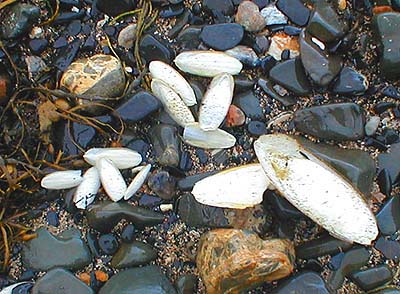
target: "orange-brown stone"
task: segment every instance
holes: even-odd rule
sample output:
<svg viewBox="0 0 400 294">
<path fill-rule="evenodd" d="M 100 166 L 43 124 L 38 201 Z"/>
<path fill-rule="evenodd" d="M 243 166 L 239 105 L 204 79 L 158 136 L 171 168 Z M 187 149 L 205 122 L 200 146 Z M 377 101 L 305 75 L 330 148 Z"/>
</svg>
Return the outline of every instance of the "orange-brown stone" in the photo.
<svg viewBox="0 0 400 294">
<path fill-rule="evenodd" d="M 198 269 L 206 288 L 208 294 L 232 294 L 256 287 L 264 282 L 270 282 L 288 276 L 293 270 L 295 258 L 295 253 L 293 244 L 290 240 L 277 239 L 263 240 L 255 233 L 250 231 L 233 229 L 218 229 L 207 232 L 203 235 L 200 242 L 196 260 Z"/>
<path fill-rule="evenodd" d="M 241 109 L 236 106 L 232 104 L 232 105 L 229 106 L 228 112 L 226 118 L 226 125 L 227 127 L 231 127 L 240 126 L 244 124 L 245 120 L 245 115 Z"/>
<path fill-rule="evenodd" d="M 391 6 L 377 6 L 373 7 L 373 14 L 375 15 L 387 12 L 392 12 L 393 10 Z"/>
</svg>

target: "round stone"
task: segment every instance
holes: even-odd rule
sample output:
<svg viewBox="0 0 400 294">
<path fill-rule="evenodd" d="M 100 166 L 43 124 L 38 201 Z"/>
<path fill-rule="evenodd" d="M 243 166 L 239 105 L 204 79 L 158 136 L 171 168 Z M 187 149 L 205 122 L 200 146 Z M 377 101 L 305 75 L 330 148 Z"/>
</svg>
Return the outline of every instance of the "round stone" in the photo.
<svg viewBox="0 0 400 294">
<path fill-rule="evenodd" d="M 261 14 L 257 5 L 251 1 L 243 1 L 239 6 L 235 17 L 235 21 L 244 27 L 246 31 L 253 32 L 260 31 L 265 27 L 266 23 L 265 19 Z"/>
</svg>

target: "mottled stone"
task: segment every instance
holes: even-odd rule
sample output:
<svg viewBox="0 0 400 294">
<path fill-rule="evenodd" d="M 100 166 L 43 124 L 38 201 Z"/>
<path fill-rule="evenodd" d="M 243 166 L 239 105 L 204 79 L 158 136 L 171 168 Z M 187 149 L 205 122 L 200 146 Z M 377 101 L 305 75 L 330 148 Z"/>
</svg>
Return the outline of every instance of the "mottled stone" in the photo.
<svg viewBox="0 0 400 294">
<path fill-rule="evenodd" d="M 4 8 L 4 14 L 2 14 L 2 24 L 0 28 L 0 36 L 6 39 L 10 39 L 17 38 L 28 32 L 34 22 L 38 20 L 40 15 L 40 8 L 36 6 L 28 4 L 22 3 L 17 3 Z"/>
<path fill-rule="evenodd" d="M 145 243 L 138 241 L 134 241 L 131 243 L 123 243 L 113 257 L 111 261 L 111 266 L 118 269 L 128 267 L 133 267 L 137 266 L 144 265 L 156 259 L 157 253 L 151 246 Z"/>
<path fill-rule="evenodd" d="M 141 207 L 133 206 L 125 202 L 117 203 L 113 202 L 104 201 L 100 203 L 90 206 L 87 212 L 87 219 L 89 226 L 101 232 L 110 232 L 120 220 L 125 219 L 135 224 L 136 227 L 142 228 L 146 226 L 152 226 L 161 223 L 164 219 L 163 215 Z"/>
<path fill-rule="evenodd" d="M 37 281 L 32 289 L 32 294 L 92 294 L 96 293 L 93 290 L 80 280 L 76 278 L 73 274 L 66 270 L 60 268 L 56 268 L 49 271 L 42 277 Z"/>
<path fill-rule="evenodd" d="M 241 2 L 239 6 L 235 17 L 235 21 L 244 27 L 246 31 L 253 32 L 260 31 L 265 27 L 266 23 L 265 19 L 261 14 L 257 5 L 251 1 L 245 1 Z"/>
<path fill-rule="evenodd" d="M 364 111 L 361 107 L 353 103 L 338 103 L 336 104 L 330 104 L 306 108 L 296 111 L 294 115 L 294 121 L 296 129 L 307 134 L 323 139 L 340 141 L 347 140 L 357 140 L 363 138 L 365 134 L 364 129 L 365 120 Z"/>
<path fill-rule="evenodd" d="M 290 274 L 293 270 L 295 256 L 293 246 L 290 241 L 280 239 L 262 240 L 255 232 L 231 229 L 217 229 L 208 232 L 203 235 L 200 241 L 199 248 L 196 259 L 198 269 L 205 285 L 207 293 L 235 293 L 256 287 L 264 282 L 273 281 L 284 277 Z"/>
<path fill-rule="evenodd" d="M 146 293 L 163 294 L 176 294 L 176 291 L 170 282 L 158 266 L 145 266 L 147 267 L 134 268 L 119 272 L 115 275 L 100 289 L 99 294 L 142 294 Z"/>
<path fill-rule="evenodd" d="M 36 231 L 38 237 L 23 244 L 22 255 L 22 260 L 25 267 L 39 271 L 46 271 L 57 267 L 61 267 L 73 270 L 77 270 L 82 268 L 91 262 L 91 256 L 90 251 L 86 244 L 80 237 L 79 231 L 64 232 L 64 235 L 54 236 L 44 228 L 41 228 Z"/>
<path fill-rule="evenodd" d="M 150 136 L 158 163 L 164 166 L 176 167 L 179 165 L 179 161 L 181 152 L 180 147 L 180 141 L 177 134 L 177 128 L 173 126 L 161 124 L 153 127 L 150 132 Z"/>
<path fill-rule="evenodd" d="M 284 33 L 280 32 L 278 33 L 273 35 L 270 39 L 270 44 L 267 53 L 273 57 L 277 60 L 281 60 L 282 52 L 285 50 L 290 50 L 289 58 L 294 58 L 298 56 L 299 56 L 300 52 L 299 42 L 297 37 L 290 36 Z"/>
<path fill-rule="evenodd" d="M 270 4 L 261 10 L 261 14 L 264 18 L 267 26 L 274 25 L 278 25 L 287 24 L 287 18 L 274 4 Z"/>
<path fill-rule="evenodd" d="M 376 288 L 386 283 L 391 281 L 393 277 L 390 268 L 386 265 L 379 265 L 381 266 L 374 267 L 363 271 L 359 271 L 351 274 L 351 280 L 355 283 L 361 288 L 365 291 L 368 291 Z"/>
<path fill-rule="evenodd" d="M 319 294 L 330 294 L 330 292 L 327 288 L 325 283 L 321 276 L 314 272 L 309 271 L 305 271 L 297 274 L 286 281 L 275 290 L 271 293 L 276 294 Z"/>
</svg>

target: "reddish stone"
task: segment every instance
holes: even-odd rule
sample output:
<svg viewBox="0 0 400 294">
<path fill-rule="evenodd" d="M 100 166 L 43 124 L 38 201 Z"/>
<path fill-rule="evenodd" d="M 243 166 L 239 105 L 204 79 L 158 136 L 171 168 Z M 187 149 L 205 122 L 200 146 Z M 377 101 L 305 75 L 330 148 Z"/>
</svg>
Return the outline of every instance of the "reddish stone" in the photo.
<svg viewBox="0 0 400 294">
<path fill-rule="evenodd" d="M 391 6 L 377 6 L 373 7 L 373 14 L 375 15 L 387 12 L 392 12 L 393 10 Z"/>
<path fill-rule="evenodd" d="M 233 105 L 230 105 L 226 118 L 226 123 L 225 123 L 227 127 L 231 127 L 240 126 L 244 124 L 245 120 L 245 115 L 241 109 L 236 106 L 232 104 Z"/>
</svg>

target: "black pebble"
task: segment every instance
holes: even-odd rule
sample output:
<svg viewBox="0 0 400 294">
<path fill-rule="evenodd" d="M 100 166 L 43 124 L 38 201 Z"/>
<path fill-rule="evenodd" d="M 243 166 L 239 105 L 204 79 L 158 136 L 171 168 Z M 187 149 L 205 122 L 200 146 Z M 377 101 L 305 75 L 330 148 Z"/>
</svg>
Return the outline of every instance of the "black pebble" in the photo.
<svg viewBox="0 0 400 294">
<path fill-rule="evenodd" d="M 49 225 L 56 227 L 58 227 L 60 223 L 59 220 L 59 218 L 57 212 L 53 211 L 49 211 L 47 214 L 47 221 Z"/>
<path fill-rule="evenodd" d="M 382 90 L 382 94 L 391 98 L 398 99 L 400 99 L 400 93 L 394 86 L 390 85 L 389 85 Z"/>
<path fill-rule="evenodd" d="M 381 102 L 375 105 L 374 106 L 374 112 L 378 114 L 381 114 L 386 111 L 392 108 L 396 107 L 396 104 L 392 102 Z"/>
<path fill-rule="evenodd" d="M 96 234 L 92 233 L 93 232 L 88 232 L 86 236 L 88 245 L 91 252 L 97 258 L 101 256 L 100 251 L 100 250 Z"/>
<path fill-rule="evenodd" d="M 35 276 L 35 272 L 30 269 L 28 269 L 24 271 L 21 275 L 19 279 L 19 281 L 27 281 L 32 280 Z"/>
<path fill-rule="evenodd" d="M 98 241 L 101 251 L 108 255 L 113 255 L 118 249 L 118 242 L 116 238 L 113 234 L 106 234 L 100 236 Z"/>
<path fill-rule="evenodd" d="M 54 41 L 53 48 L 58 49 L 64 47 L 68 45 L 67 39 L 66 38 L 62 36 L 63 37 L 59 37 L 55 42 Z"/>
<path fill-rule="evenodd" d="M 277 60 L 272 56 L 268 55 L 262 59 L 260 64 L 264 74 L 268 76 L 270 71 L 277 63 Z"/>
<path fill-rule="evenodd" d="M 267 131 L 265 123 L 258 121 L 253 121 L 249 122 L 249 123 L 247 127 L 250 134 L 251 134 L 255 136 L 260 136 L 266 133 Z"/>
<path fill-rule="evenodd" d="M 135 240 L 135 234 L 136 230 L 134 225 L 132 224 L 127 224 L 123 229 L 121 233 L 121 240 L 126 243 L 129 243 Z"/>
<path fill-rule="evenodd" d="M 206 153 L 203 149 L 196 149 L 195 152 L 197 157 L 198 157 L 200 164 L 204 164 L 208 162 L 208 157 Z"/>
<path fill-rule="evenodd" d="M 379 187 L 380 191 L 387 196 L 390 196 L 392 189 L 392 183 L 389 172 L 385 169 L 382 169 L 380 173 L 378 175 L 377 180 Z"/>
<path fill-rule="evenodd" d="M 192 159 L 191 161 L 190 153 L 186 151 L 182 152 L 182 153 L 179 166 L 180 170 L 184 171 L 188 171 L 192 168 L 193 164 Z"/>
<path fill-rule="evenodd" d="M 284 49 L 281 54 L 281 57 L 282 61 L 288 60 L 290 57 L 290 50 L 288 49 Z"/>
<path fill-rule="evenodd" d="M 74 20 L 68 25 L 67 29 L 70 36 L 74 36 L 78 35 L 81 31 L 81 21 L 79 20 Z"/>
<path fill-rule="evenodd" d="M 39 54 L 43 52 L 46 48 L 48 45 L 48 41 L 45 39 L 33 39 L 29 42 L 29 46 L 31 50 L 34 54 Z"/>
</svg>

